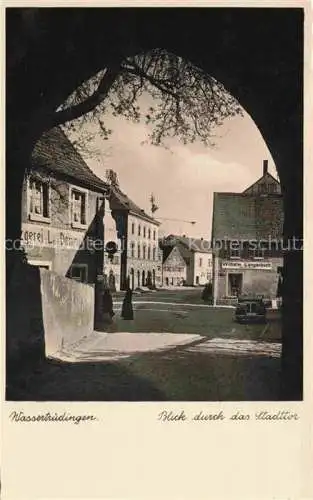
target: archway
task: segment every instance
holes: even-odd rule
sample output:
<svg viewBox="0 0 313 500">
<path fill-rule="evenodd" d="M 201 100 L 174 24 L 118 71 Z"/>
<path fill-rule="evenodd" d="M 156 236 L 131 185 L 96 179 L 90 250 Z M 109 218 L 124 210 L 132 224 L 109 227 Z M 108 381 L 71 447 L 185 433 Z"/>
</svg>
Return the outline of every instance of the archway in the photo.
<svg viewBox="0 0 313 500">
<path fill-rule="evenodd" d="M 56 124 L 54 112 L 79 84 L 108 64 L 113 67 L 121 54 L 162 46 L 193 62 L 225 84 L 231 94 L 236 96 L 258 126 L 270 149 L 278 170 L 284 193 L 285 215 L 284 238 L 303 238 L 302 217 L 302 115 L 303 21 L 304 13 L 303 9 L 173 9 L 142 9 L 134 11 L 87 9 L 49 9 L 42 9 L 11 9 L 7 9 L 7 90 L 6 159 L 7 167 L 6 184 L 7 224 L 6 239 L 14 242 L 19 240 L 21 223 L 20 199 L 15 193 L 20 193 L 25 169 L 30 159 L 34 143 L 45 130 Z M 302 256 L 302 252 L 289 252 L 285 259 L 283 342 L 284 399 L 302 399 L 302 333 Z M 7 287 L 15 262 L 14 252 L 8 251 L 6 256 L 7 268 Z M 170 28 L 174 25 L 181 27 L 177 33 Z M 106 47 L 105 54 L 98 47 Z M 45 28 L 38 31 L 37 24 Z M 75 29 L 68 29 L 75 24 Z"/>
</svg>

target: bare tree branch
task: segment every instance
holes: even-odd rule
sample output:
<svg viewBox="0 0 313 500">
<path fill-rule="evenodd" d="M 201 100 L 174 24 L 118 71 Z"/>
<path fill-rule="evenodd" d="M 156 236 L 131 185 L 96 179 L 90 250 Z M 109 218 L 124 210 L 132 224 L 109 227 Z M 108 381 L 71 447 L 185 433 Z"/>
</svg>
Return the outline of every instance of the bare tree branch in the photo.
<svg viewBox="0 0 313 500">
<path fill-rule="evenodd" d="M 107 96 L 109 91 L 120 72 L 120 66 L 113 68 L 108 68 L 99 84 L 97 89 L 93 94 L 83 101 L 75 105 L 57 112 L 53 115 L 52 122 L 52 126 L 56 126 L 76 119 L 90 112 L 104 100 Z"/>
<path fill-rule="evenodd" d="M 109 67 L 105 73 L 100 73 L 79 87 L 66 103 L 62 110 L 54 114 L 54 125 L 66 122 L 66 128 L 80 137 L 76 145 L 83 150 L 90 139 L 87 134 L 88 124 L 95 124 L 100 138 L 107 139 L 111 132 L 105 125 L 106 114 L 110 108 L 114 116 L 121 116 L 136 123 L 142 119 L 142 106 L 139 98 L 145 93 L 149 94 L 153 101 L 153 106 L 144 112 L 145 123 L 153 129 L 148 136 L 152 144 L 163 145 L 167 138 L 176 137 L 184 143 L 193 142 L 198 139 L 206 145 L 212 145 L 211 139 L 213 129 L 221 124 L 225 119 L 242 114 L 242 109 L 236 99 L 228 93 L 222 84 L 189 62 L 162 49 L 155 49 L 151 51 L 126 58 L 115 67 Z"/>
</svg>

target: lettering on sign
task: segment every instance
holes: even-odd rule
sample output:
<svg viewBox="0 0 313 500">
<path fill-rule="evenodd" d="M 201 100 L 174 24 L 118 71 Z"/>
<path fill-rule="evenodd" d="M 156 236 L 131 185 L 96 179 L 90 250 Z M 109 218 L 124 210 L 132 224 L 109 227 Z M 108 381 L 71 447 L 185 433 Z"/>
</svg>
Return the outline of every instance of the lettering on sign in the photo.
<svg viewBox="0 0 313 500">
<path fill-rule="evenodd" d="M 222 269 L 244 269 L 263 270 L 271 270 L 272 268 L 272 262 L 264 262 L 244 261 L 235 262 L 222 262 Z"/>
<path fill-rule="evenodd" d="M 83 241 L 85 236 L 84 232 L 75 231 L 59 229 L 51 227 L 45 227 L 33 224 L 22 224 L 22 231 L 21 235 L 22 245 L 26 247 L 47 247 L 60 248 L 58 247 L 73 249 L 79 249 Z"/>
</svg>

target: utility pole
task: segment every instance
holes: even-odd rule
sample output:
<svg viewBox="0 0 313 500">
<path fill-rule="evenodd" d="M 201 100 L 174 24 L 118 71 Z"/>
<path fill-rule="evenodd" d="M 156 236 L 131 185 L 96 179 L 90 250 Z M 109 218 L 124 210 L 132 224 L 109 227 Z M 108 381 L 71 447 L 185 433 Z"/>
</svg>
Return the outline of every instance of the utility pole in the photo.
<svg viewBox="0 0 313 500">
<path fill-rule="evenodd" d="M 218 251 L 216 248 L 214 251 L 213 249 L 214 266 L 213 273 L 214 277 L 213 290 L 213 306 L 215 307 L 217 306 L 218 290 L 219 269 L 219 260 Z"/>
</svg>

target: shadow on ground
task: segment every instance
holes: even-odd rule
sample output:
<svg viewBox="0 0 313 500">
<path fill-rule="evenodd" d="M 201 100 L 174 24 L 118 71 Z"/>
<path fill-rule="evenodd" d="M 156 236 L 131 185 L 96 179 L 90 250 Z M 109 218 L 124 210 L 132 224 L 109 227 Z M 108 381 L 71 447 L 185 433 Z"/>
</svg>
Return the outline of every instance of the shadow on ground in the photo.
<svg viewBox="0 0 313 500">
<path fill-rule="evenodd" d="M 11 377 L 7 384 L 6 399 L 13 401 L 138 401 L 143 400 L 152 401 L 165 399 L 165 395 L 147 380 L 130 372 L 127 368 L 116 363 L 65 363 L 47 359 L 32 372 L 17 378 Z"/>
<path fill-rule="evenodd" d="M 188 352 L 178 348 L 169 351 L 149 353 L 133 356 L 116 362 L 80 363 L 66 363 L 48 360 L 40 365 L 32 372 L 21 374 L 17 377 L 11 376 L 8 381 L 6 399 L 13 401 L 182 401 L 278 401 L 281 381 L 280 360 L 262 356 L 244 357 Z"/>
</svg>

